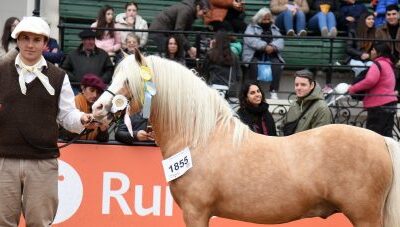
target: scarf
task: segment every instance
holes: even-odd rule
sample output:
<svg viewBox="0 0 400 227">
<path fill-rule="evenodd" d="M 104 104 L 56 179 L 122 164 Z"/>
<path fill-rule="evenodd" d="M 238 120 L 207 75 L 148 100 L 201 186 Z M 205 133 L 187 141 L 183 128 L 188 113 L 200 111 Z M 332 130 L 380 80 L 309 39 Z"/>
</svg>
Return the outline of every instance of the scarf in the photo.
<svg viewBox="0 0 400 227">
<path fill-rule="evenodd" d="M 268 135 L 268 128 L 266 124 L 265 112 L 268 111 L 269 106 L 267 103 L 261 102 L 259 106 L 254 106 L 250 105 L 246 106 L 247 111 L 249 112 L 250 118 L 249 120 L 251 121 L 250 124 L 254 131 L 261 134 Z"/>
<path fill-rule="evenodd" d="M 42 55 L 41 60 L 40 60 L 34 65 L 33 66 L 29 66 L 23 63 L 19 56 L 17 59 L 18 59 L 16 63 L 20 68 L 21 66 L 21 72 L 19 75 L 19 83 L 21 90 L 21 91 L 25 96 L 27 90 L 24 77 L 29 74 L 31 73 L 38 77 L 38 78 L 41 82 L 50 95 L 54 95 L 56 93 L 55 92 L 54 88 L 50 85 L 48 77 L 42 73 L 39 69 L 42 69 L 42 63 L 44 59 Z"/>
<path fill-rule="evenodd" d="M 83 112 L 86 113 L 92 113 L 91 106 L 87 101 L 83 94 L 81 93 L 77 95 L 75 97 L 75 104 L 77 108 L 78 109 Z M 96 140 L 96 138 L 98 133 L 97 129 L 94 130 L 85 135 L 82 135 L 80 139 L 87 140 Z"/>
</svg>

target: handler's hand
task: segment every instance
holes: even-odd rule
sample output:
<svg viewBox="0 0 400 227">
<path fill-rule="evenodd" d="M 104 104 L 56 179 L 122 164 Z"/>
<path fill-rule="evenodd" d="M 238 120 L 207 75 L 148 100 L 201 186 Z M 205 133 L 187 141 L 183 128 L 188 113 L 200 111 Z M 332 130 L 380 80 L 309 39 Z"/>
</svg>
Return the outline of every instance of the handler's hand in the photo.
<svg viewBox="0 0 400 227">
<path fill-rule="evenodd" d="M 85 126 L 93 121 L 94 117 L 93 118 L 93 114 L 83 113 L 80 119 L 80 120 L 82 124 L 83 125 Z"/>
</svg>

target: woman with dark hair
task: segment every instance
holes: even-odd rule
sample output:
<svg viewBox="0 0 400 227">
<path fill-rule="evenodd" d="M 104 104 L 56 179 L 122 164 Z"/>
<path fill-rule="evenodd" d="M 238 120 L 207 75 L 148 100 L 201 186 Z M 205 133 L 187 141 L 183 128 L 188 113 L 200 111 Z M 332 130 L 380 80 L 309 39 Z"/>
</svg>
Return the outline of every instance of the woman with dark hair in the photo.
<svg viewBox="0 0 400 227">
<path fill-rule="evenodd" d="M 228 91 L 233 91 L 228 88 L 231 88 L 235 81 L 239 81 L 242 76 L 241 70 L 239 62 L 239 58 L 231 52 L 230 44 L 232 39 L 228 36 L 226 32 L 220 31 L 215 34 L 214 42 L 213 40 L 211 48 L 206 56 L 204 67 L 205 74 L 207 75 L 207 80 L 208 84 L 213 85 L 220 85 L 227 86 Z M 228 92 L 228 94 L 232 92 Z"/>
<path fill-rule="evenodd" d="M 11 36 L 12 31 L 13 31 L 16 26 L 20 21 L 18 18 L 14 17 L 11 17 L 7 19 L 4 25 L 3 34 L 2 33 L 0 52 L 0 60 L 6 57 L 6 54 L 10 52 L 10 50 L 16 49 L 14 48 L 18 45 L 16 45 L 16 40 L 14 40 Z"/>
<path fill-rule="evenodd" d="M 276 129 L 274 120 L 271 114 L 268 109 L 269 107 L 265 100 L 265 95 L 263 91 L 257 82 L 252 83 L 248 83 L 244 85 L 239 96 L 240 107 L 237 113 L 242 122 L 249 126 L 251 130 L 257 133 L 272 136 L 277 136 Z"/>
<path fill-rule="evenodd" d="M 144 20 L 138 13 L 139 8 L 137 3 L 132 1 L 125 4 L 125 12 L 121 13 L 116 16 L 117 28 L 128 29 L 134 29 L 147 30 L 148 26 L 147 21 Z M 133 32 L 139 37 L 140 41 L 140 47 L 144 47 L 146 45 L 148 38 L 148 33 L 146 32 L 135 32 L 137 31 Z M 121 31 L 121 36 L 122 46 L 124 50 L 126 47 L 126 42 L 125 44 L 126 37 L 130 31 Z"/>
<path fill-rule="evenodd" d="M 186 65 L 186 64 L 183 47 L 179 38 L 175 36 L 169 36 L 166 40 L 164 53 L 163 53 L 162 57 L 181 63 L 182 65 Z"/>
<path fill-rule="evenodd" d="M 349 32 L 349 38 L 366 39 L 364 40 L 348 40 L 347 43 L 346 52 L 348 55 L 347 63 L 352 66 L 357 66 L 352 68 L 355 73 L 355 77 L 362 71 L 366 69 L 362 67 L 356 67 L 359 66 L 369 66 L 372 64 L 371 57 L 371 53 L 373 45 L 373 39 L 375 39 L 375 33 L 374 20 L 375 18 L 373 13 L 367 13 L 363 14 L 357 22 L 356 28 L 350 29 Z"/>
<path fill-rule="evenodd" d="M 363 105 L 367 112 L 366 128 L 388 137 L 392 137 L 392 132 L 394 124 L 394 116 L 396 112 L 397 102 L 397 97 L 395 91 L 395 86 L 396 82 L 394 70 L 394 60 L 390 48 L 386 42 L 376 42 L 373 47 L 371 54 L 375 57 L 374 61 L 379 63 L 380 67 L 380 70 L 376 64 L 371 65 L 364 79 L 354 85 L 350 86 L 348 90 L 349 94 L 354 94 L 358 92 L 365 91 L 366 95 L 363 100 Z"/>
<path fill-rule="evenodd" d="M 116 52 L 118 52 L 121 48 L 121 41 L 120 32 L 116 31 L 108 30 L 95 30 L 96 36 L 95 43 L 97 47 L 102 49 L 106 51 L 110 56 L 115 56 Z M 97 28 L 115 28 L 114 19 L 114 10 L 110 5 L 106 5 L 100 9 L 97 19 L 90 27 Z"/>
</svg>

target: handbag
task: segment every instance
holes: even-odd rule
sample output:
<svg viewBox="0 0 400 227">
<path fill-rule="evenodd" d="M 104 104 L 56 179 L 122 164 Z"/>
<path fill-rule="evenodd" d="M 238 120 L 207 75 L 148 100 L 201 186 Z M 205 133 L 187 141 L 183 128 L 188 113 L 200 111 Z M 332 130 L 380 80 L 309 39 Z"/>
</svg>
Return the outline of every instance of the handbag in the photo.
<svg viewBox="0 0 400 227">
<path fill-rule="evenodd" d="M 262 59 L 261 61 L 258 61 L 257 69 L 258 71 L 257 75 L 257 79 L 258 81 L 271 82 L 273 78 L 272 73 L 271 65 L 271 61 L 265 60 L 265 54 L 263 54 Z"/>
<path fill-rule="evenodd" d="M 300 120 L 304 115 L 311 107 L 314 103 L 318 101 L 319 100 L 314 100 L 301 114 L 297 120 L 285 123 L 282 129 L 284 136 L 288 136 L 294 134 L 296 130 L 298 123 Z"/>
</svg>

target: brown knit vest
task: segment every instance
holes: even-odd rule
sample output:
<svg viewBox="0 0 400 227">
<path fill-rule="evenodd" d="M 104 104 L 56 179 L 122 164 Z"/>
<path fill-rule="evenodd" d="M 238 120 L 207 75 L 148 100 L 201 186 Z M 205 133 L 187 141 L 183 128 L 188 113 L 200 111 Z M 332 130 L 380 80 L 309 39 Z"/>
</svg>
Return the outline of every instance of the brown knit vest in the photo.
<svg viewBox="0 0 400 227">
<path fill-rule="evenodd" d="M 0 157 L 28 159 L 46 159 L 59 157 L 59 151 L 57 147 L 58 131 L 58 126 L 56 121 L 59 109 L 58 104 L 60 94 L 65 74 L 66 73 L 47 61 L 48 68 L 41 72 L 48 77 L 50 83 L 55 90 L 55 95 L 53 96 L 48 93 L 38 78 L 26 85 L 27 89 L 26 95 L 22 95 L 18 80 L 19 75 L 16 70 L 15 63 L 15 58 L 9 61 L 5 61 L 0 64 Z M 52 149 L 42 149 L 44 148 L 54 148 Z"/>
</svg>

